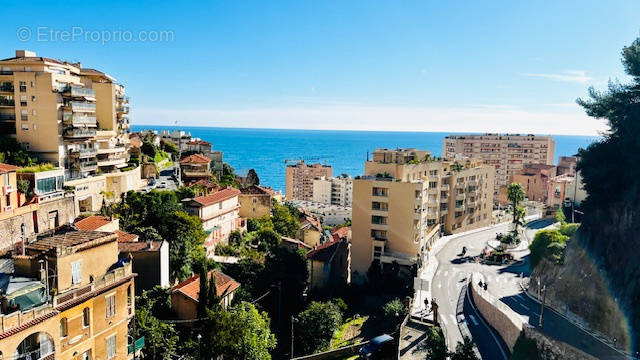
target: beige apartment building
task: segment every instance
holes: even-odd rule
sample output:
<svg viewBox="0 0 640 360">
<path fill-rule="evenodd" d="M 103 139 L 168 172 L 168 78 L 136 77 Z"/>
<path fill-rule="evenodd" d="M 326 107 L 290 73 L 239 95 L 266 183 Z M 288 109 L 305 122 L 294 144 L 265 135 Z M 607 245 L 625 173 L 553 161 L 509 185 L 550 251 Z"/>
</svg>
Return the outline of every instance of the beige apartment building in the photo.
<svg viewBox="0 0 640 360">
<path fill-rule="evenodd" d="M 495 179 L 494 195 L 498 194 L 499 188 L 509 184 L 513 175 L 518 173 L 528 164 L 543 164 L 554 165 L 555 142 L 551 136 L 522 135 L 518 134 L 484 134 L 482 135 L 449 135 L 444 138 L 442 152 L 444 158 L 452 158 L 457 154 L 467 157 L 482 159 L 485 164 L 494 166 L 496 170 Z"/>
<path fill-rule="evenodd" d="M 323 177 L 328 178 L 332 176 L 332 170 L 331 166 L 323 165 L 319 163 L 313 164 L 306 164 L 302 159 L 295 164 L 286 166 L 286 200 L 302 200 L 313 201 L 313 182 L 315 178 Z"/>
<path fill-rule="evenodd" d="M 494 168 L 472 159 L 433 160 L 427 151 L 412 149 L 378 149 L 373 154 L 373 160 L 365 162 L 365 175 L 354 178 L 352 216 L 352 268 L 355 281 L 362 281 L 373 260 L 379 260 L 383 267 L 394 262 L 406 266 L 420 264 L 423 253 L 428 251 L 436 239 L 443 233 L 455 233 L 489 225 L 492 219 Z"/>
<path fill-rule="evenodd" d="M 352 207 L 353 178 L 345 175 L 340 175 L 342 176 L 328 178 L 324 177 L 320 177 L 313 180 L 313 193 L 312 200 L 315 202 L 346 207 Z"/>
<path fill-rule="evenodd" d="M 25 148 L 35 153 L 43 160 L 65 169 L 65 181 L 71 181 L 66 186 L 79 187 L 80 191 L 92 188 L 117 195 L 121 192 L 137 188 L 140 182 L 139 171 L 131 173 L 132 168 L 128 165 L 129 102 L 122 85 L 116 83 L 115 79 L 100 71 L 82 67 L 80 63 L 72 63 L 39 56 L 30 51 L 17 50 L 15 57 L 0 60 L 0 128 L 3 134 L 11 134 Z M 76 206 L 94 212 L 100 208 L 102 199 L 93 192 L 88 204 Z M 105 179 L 88 179 L 104 173 Z"/>
</svg>

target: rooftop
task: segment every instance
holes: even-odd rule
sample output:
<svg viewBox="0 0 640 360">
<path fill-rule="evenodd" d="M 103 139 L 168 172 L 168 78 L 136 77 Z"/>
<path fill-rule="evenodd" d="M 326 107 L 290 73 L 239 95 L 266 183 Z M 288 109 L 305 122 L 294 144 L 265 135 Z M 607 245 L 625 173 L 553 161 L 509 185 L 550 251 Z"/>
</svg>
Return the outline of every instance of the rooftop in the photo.
<svg viewBox="0 0 640 360">
<path fill-rule="evenodd" d="M 163 242 L 161 241 L 151 241 L 147 242 L 143 241 L 137 242 L 119 242 L 118 245 L 119 252 L 138 252 L 143 251 L 154 252 L 159 250 Z"/>
<path fill-rule="evenodd" d="M 342 246 L 349 246 L 346 242 L 338 240 L 332 240 L 318 246 L 312 250 L 307 253 L 307 258 L 313 260 L 324 262 L 329 262 L 337 250 Z"/>
<path fill-rule="evenodd" d="M 115 232 L 118 236 L 118 242 L 121 243 L 126 243 L 137 242 L 139 236 L 135 234 L 128 233 L 120 230 L 116 230 Z"/>
<path fill-rule="evenodd" d="M 92 231 L 97 230 L 103 226 L 110 224 L 113 220 L 111 218 L 103 216 L 88 216 L 88 217 L 78 220 L 73 224 L 80 230 L 85 230 Z"/>
<path fill-rule="evenodd" d="M 228 188 L 221 190 L 209 195 L 197 197 L 191 200 L 205 206 L 211 205 L 237 196 L 241 193 L 238 189 L 228 187 Z"/>
<path fill-rule="evenodd" d="M 242 194 L 267 195 L 274 195 L 275 191 L 272 189 L 257 185 L 253 185 L 248 187 L 247 187 L 240 190 Z"/>
<path fill-rule="evenodd" d="M 28 252 L 48 252 L 54 250 L 59 246 L 69 248 L 73 247 L 77 250 L 81 250 L 117 240 L 117 235 L 113 233 L 96 231 L 77 230 L 65 229 L 61 227 L 52 235 L 40 237 L 35 241 L 25 246 Z"/>
<path fill-rule="evenodd" d="M 2 163 L 0 163 L 0 174 L 5 173 L 12 171 L 15 171 L 21 168 L 18 167 L 13 165 Z"/>
<path fill-rule="evenodd" d="M 198 164 L 207 164 L 211 162 L 211 159 L 201 154 L 192 154 L 180 160 L 180 163 L 183 164 L 197 163 Z"/>
<path fill-rule="evenodd" d="M 309 245 L 300 240 L 283 236 L 282 238 L 281 236 L 282 241 L 296 246 L 298 248 L 304 248 L 309 249 L 313 248 Z"/>
<path fill-rule="evenodd" d="M 223 296 L 236 290 L 241 285 L 229 276 L 217 270 L 213 270 L 208 273 L 208 277 L 215 276 L 216 292 L 218 296 Z M 200 275 L 194 275 L 173 287 L 173 292 L 179 292 L 196 301 L 199 301 L 200 283 Z"/>
</svg>

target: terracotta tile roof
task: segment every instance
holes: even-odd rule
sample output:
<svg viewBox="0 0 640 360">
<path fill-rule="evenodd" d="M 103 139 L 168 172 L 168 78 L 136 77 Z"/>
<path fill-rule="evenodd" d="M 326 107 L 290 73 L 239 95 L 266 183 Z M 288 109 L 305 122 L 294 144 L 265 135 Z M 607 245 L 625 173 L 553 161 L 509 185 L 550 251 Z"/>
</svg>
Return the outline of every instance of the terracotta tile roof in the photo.
<svg viewBox="0 0 640 360">
<path fill-rule="evenodd" d="M 240 190 L 233 188 L 227 188 L 216 192 L 209 195 L 197 197 L 192 200 L 204 206 L 206 206 L 214 204 L 234 197 L 240 195 Z"/>
<path fill-rule="evenodd" d="M 201 186 L 208 189 L 219 188 L 217 184 L 210 180 L 206 179 L 201 179 L 196 181 L 192 181 L 188 183 L 188 186 Z"/>
<path fill-rule="evenodd" d="M 104 243 L 117 240 L 117 235 L 113 233 L 96 231 L 76 230 L 78 231 L 69 231 L 48 236 L 39 237 L 36 241 L 31 243 L 26 246 L 26 250 L 31 251 L 38 251 L 36 252 L 55 250 L 57 246 L 72 247 L 83 245 L 88 245 L 85 247 L 90 247 Z"/>
<path fill-rule="evenodd" d="M 213 274 L 215 277 L 216 291 L 218 296 L 222 296 L 236 290 L 241 285 L 229 276 L 217 270 L 213 270 L 208 273 L 209 279 Z M 173 287 L 173 292 L 178 291 L 182 293 L 193 300 L 198 301 L 200 289 L 200 275 L 194 275 Z"/>
<path fill-rule="evenodd" d="M 301 228 L 305 230 L 313 228 L 317 231 L 322 232 L 322 228 L 318 220 L 308 215 L 304 215 L 299 219 L 300 225 L 301 223 Z"/>
<path fill-rule="evenodd" d="M 321 245 L 310 251 L 306 255 L 308 259 L 316 260 L 317 261 L 326 262 L 330 261 L 333 255 L 337 250 L 341 242 L 340 240 L 332 240 L 334 241 L 327 242 Z"/>
<path fill-rule="evenodd" d="M 119 243 L 123 243 L 136 242 L 139 237 L 138 235 L 133 234 L 121 231 L 122 230 L 116 230 L 114 231 L 118 236 L 118 241 Z"/>
<path fill-rule="evenodd" d="M 289 243 L 296 246 L 298 248 L 303 248 L 312 249 L 312 246 L 309 245 L 300 240 L 286 237 L 281 237 L 282 241 L 285 242 Z"/>
<path fill-rule="evenodd" d="M 4 173 L 12 171 L 15 171 L 20 168 L 18 167 L 13 165 L 2 163 L 0 163 L 0 173 Z"/>
<path fill-rule="evenodd" d="M 195 163 L 203 164 L 207 164 L 211 162 L 211 159 L 201 154 L 192 154 L 180 160 L 181 165 L 182 164 Z"/>
<path fill-rule="evenodd" d="M 160 247 L 161 247 L 162 243 L 161 241 L 152 241 L 148 242 L 141 241 L 137 242 L 119 242 L 118 246 L 119 252 L 138 252 L 143 251 L 154 252 L 159 251 Z"/>
<path fill-rule="evenodd" d="M 342 226 L 344 227 L 336 228 L 332 229 L 331 232 L 332 235 L 337 235 L 338 238 L 345 239 L 347 238 L 349 233 L 351 229 L 351 227 L 347 226 Z"/>
<path fill-rule="evenodd" d="M 74 224 L 79 230 L 86 230 L 93 231 L 111 223 L 112 222 L 111 218 L 102 216 L 90 216 L 76 221 Z"/>
</svg>

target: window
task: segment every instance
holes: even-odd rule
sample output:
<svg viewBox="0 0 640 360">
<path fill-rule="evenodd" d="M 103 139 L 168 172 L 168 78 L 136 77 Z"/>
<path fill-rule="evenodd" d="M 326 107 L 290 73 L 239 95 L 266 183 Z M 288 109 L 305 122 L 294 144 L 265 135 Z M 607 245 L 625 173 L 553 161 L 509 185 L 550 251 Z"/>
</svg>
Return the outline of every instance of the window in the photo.
<svg viewBox="0 0 640 360">
<path fill-rule="evenodd" d="M 26 87 L 27 89 L 26 82 L 24 81 L 20 81 L 19 84 L 19 91 L 22 92 L 26 92 Z"/>
<path fill-rule="evenodd" d="M 81 261 L 78 261 L 71 263 L 72 279 L 72 284 L 80 284 L 82 281 L 82 263 Z"/>
<path fill-rule="evenodd" d="M 110 318 L 114 316 L 115 314 L 115 295 L 110 295 L 105 298 L 106 300 L 106 318 Z"/>
<path fill-rule="evenodd" d="M 63 338 L 67 337 L 68 336 L 67 319 L 68 318 L 62 318 L 60 321 L 60 337 Z"/>
<path fill-rule="evenodd" d="M 82 360 L 91 360 L 91 350 L 88 350 L 86 351 L 82 354 Z"/>
<path fill-rule="evenodd" d="M 28 120 L 28 110 L 24 109 L 22 109 L 21 112 L 21 120 L 26 121 Z"/>
<path fill-rule="evenodd" d="M 116 353 L 116 335 L 112 335 L 106 339 L 107 347 L 107 359 L 111 359 L 115 357 Z"/>
<path fill-rule="evenodd" d="M 90 309 L 88 308 L 84 308 L 83 310 L 82 323 L 83 327 L 88 327 L 90 324 Z"/>
<path fill-rule="evenodd" d="M 25 124 L 21 124 L 21 129 L 26 131 L 29 130 L 29 127 L 27 123 L 23 123 Z"/>
<path fill-rule="evenodd" d="M 20 106 L 27 106 L 27 97 L 26 95 L 22 95 L 20 98 Z"/>
<path fill-rule="evenodd" d="M 31 96 L 31 101 L 34 102 L 35 102 L 36 98 L 36 96 Z"/>
</svg>

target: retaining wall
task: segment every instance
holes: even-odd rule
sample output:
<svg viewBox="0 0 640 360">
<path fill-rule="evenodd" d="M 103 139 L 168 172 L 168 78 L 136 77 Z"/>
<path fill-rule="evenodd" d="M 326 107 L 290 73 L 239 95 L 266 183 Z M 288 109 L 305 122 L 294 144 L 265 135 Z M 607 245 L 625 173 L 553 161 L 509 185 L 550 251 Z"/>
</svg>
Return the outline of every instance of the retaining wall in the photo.
<svg viewBox="0 0 640 360">
<path fill-rule="evenodd" d="M 293 360 L 324 360 L 343 359 L 355 355 L 357 355 L 361 347 L 369 342 L 362 342 L 362 343 L 351 345 L 328 351 L 294 358 Z"/>
</svg>

